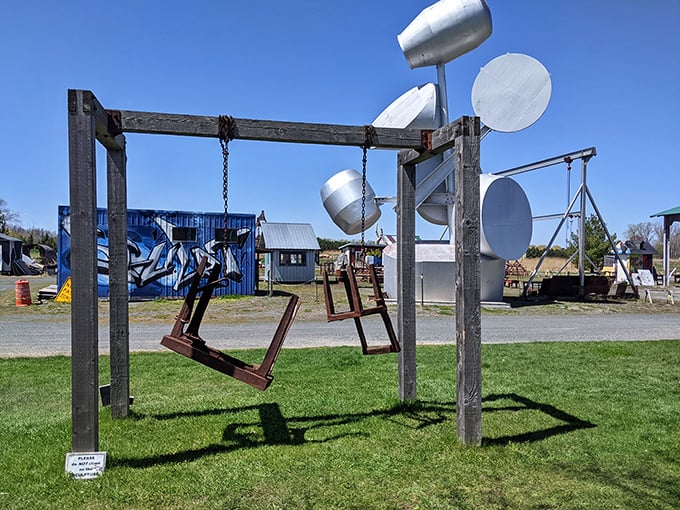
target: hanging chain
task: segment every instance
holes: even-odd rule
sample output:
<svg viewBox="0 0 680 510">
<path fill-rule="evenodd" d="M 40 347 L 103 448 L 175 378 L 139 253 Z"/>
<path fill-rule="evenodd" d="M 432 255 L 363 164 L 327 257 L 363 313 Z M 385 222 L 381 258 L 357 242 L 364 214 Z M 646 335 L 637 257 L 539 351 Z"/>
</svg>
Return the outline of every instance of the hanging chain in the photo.
<svg viewBox="0 0 680 510">
<path fill-rule="evenodd" d="M 229 141 L 233 139 L 235 135 L 235 126 L 234 117 L 221 115 L 218 118 L 218 135 L 223 157 L 223 190 L 222 190 L 224 206 L 224 214 L 223 221 L 224 235 L 223 242 L 227 242 L 228 208 L 228 179 L 229 175 L 228 160 L 229 156 L 228 145 Z"/>
<path fill-rule="evenodd" d="M 364 127 L 365 133 L 365 139 L 364 144 L 362 147 L 363 152 L 362 163 L 362 192 L 361 215 L 361 245 L 363 251 L 365 242 L 365 219 L 366 197 L 366 193 L 367 181 L 366 177 L 367 157 L 367 151 L 373 144 L 373 139 L 375 132 L 375 128 L 371 125 L 367 125 Z"/>
<path fill-rule="evenodd" d="M 566 170 L 567 182 L 566 207 L 568 207 L 571 199 L 571 191 L 570 193 L 571 185 L 571 178 L 570 174 L 571 168 L 571 163 L 574 161 L 571 157 L 567 156 L 563 159 L 567 165 Z M 573 218 L 570 214 L 569 220 L 565 234 L 566 234 L 565 241 L 565 245 L 568 245 L 571 235 L 571 231 L 573 222 Z"/>
</svg>

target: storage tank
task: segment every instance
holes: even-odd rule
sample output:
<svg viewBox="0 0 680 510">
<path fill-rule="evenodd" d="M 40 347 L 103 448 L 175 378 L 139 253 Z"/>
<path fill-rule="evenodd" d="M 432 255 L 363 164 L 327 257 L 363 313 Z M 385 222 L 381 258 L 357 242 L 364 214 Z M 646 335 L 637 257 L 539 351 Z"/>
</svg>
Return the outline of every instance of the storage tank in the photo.
<svg viewBox="0 0 680 510">
<path fill-rule="evenodd" d="M 345 234 L 352 235 L 361 232 L 362 222 L 362 176 L 355 169 L 345 169 L 333 176 L 324 183 L 320 191 L 322 202 L 327 212 L 333 221 Z M 381 214 L 375 200 L 375 193 L 370 184 L 366 181 L 365 198 L 365 215 L 364 228 L 367 229 L 378 221 Z"/>
<path fill-rule="evenodd" d="M 492 23 L 490 10 L 484 0 L 442 0 L 424 9 L 397 37 L 398 41 L 410 67 L 412 68 L 444 64 L 474 49 L 490 36 L 492 29 Z"/>
<path fill-rule="evenodd" d="M 430 302 L 451 303 L 455 302 L 456 271 L 455 260 L 455 247 L 447 243 L 431 242 L 416 243 L 416 259 L 414 271 L 416 278 L 415 298 L 417 302 Z M 503 298 L 503 288 L 505 272 L 505 260 L 489 257 L 482 255 L 480 259 L 480 301 L 488 303 L 501 302 Z M 398 290 L 397 281 L 397 243 L 385 247 L 383 252 L 384 290 L 389 299 L 396 299 Z"/>
</svg>

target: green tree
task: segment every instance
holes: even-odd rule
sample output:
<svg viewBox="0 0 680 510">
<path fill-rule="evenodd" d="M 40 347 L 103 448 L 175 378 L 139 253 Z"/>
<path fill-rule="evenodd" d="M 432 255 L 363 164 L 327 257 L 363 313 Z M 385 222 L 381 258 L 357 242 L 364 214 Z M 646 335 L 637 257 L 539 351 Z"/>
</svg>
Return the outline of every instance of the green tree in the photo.
<svg viewBox="0 0 680 510">
<path fill-rule="evenodd" d="M 345 240 L 336 240 L 325 238 L 317 238 L 320 246 L 321 251 L 333 250 L 337 250 L 339 247 L 349 243 L 351 241 Z"/>
<path fill-rule="evenodd" d="M 41 244 L 50 246 L 56 249 L 57 247 L 57 237 L 56 233 L 48 230 L 34 227 L 29 229 L 17 226 L 11 226 L 7 233 L 12 236 L 23 241 L 26 245 Z"/>
<path fill-rule="evenodd" d="M 588 259 L 595 265 L 597 269 L 602 269 L 604 256 L 611 252 L 611 247 L 607 238 L 605 229 L 597 215 L 593 214 L 585 219 L 585 253 Z M 571 239 L 566 249 L 570 256 L 578 251 L 579 241 L 578 233 L 571 233 Z M 616 242 L 616 233 L 611 233 L 612 241 Z"/>
</svg>

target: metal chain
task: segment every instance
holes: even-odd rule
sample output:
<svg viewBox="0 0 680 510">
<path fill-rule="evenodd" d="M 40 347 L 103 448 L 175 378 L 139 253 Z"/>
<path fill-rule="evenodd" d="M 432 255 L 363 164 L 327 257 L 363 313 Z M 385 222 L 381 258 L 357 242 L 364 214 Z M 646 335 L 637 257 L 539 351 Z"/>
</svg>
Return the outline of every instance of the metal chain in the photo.
<svg viewBox="0 0 680 510">
<path fill-rule="evenodd" d="M 218 135 L 223 157 L 223 188 L 222 190 L 224 206 L 224 215 L 223 219 L 224 237 L 223 242 L 227 242 L 228 208 L 228 181 L 229 173 L 228 160 L 229 156 L 228 145 L 229 141 L 234 138 L 235 124 L 233 117 L 220 115 L 218 118 Z"/>
<path fill-rule="evenodd" d="M 366 188 L 367 184 L 366 179 L 367 155 L 368 148 L 373 145 L 373 137 L 375 133 L 375 128 L 371 125 L 367 125 L 364 127 L 365 133 L 365 140 L 362 148 L 363 152 L 362 163 L 362 193 L 361 216 L 361 246 L 363 251 L 365 244 L 365 218 L 366 196 Z"/>
</svg>

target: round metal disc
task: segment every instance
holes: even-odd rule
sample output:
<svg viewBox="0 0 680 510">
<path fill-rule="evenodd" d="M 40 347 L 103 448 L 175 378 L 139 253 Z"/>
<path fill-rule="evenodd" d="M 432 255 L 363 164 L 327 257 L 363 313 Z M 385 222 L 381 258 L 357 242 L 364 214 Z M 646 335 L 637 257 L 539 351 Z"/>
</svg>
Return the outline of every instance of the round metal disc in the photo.
<svg viewBox="0 0 680 510">
<path fill-rule="evenodd" d="M 492 60 L 480 70 L 472 89 L 472 103 L 474 111 L 484 124 L 496 132 L 514 132 L 527 128 L 538 120 L 545 111 L 550 100 L 552 87 L 549 73 L 539 61 L 525 54 L 509 53 Z"/>
</svg>

